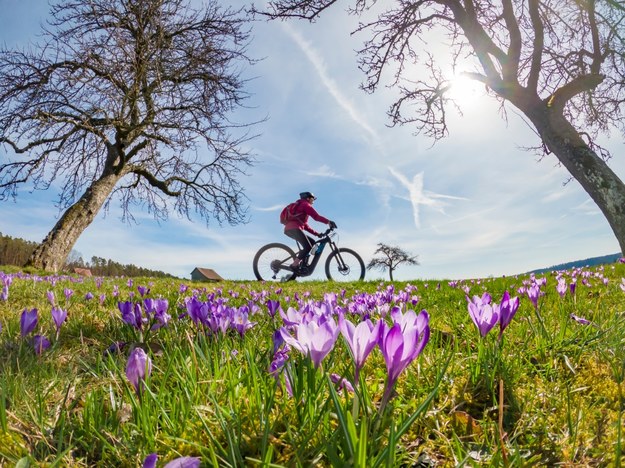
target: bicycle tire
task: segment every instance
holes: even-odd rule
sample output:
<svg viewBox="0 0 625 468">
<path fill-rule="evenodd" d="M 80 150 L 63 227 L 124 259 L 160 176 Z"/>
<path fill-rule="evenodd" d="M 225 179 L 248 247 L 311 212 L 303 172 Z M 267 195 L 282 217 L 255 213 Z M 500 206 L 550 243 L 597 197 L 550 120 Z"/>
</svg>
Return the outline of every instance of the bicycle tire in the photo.
<svg viewBox="0 0 625 468">
<path fill-rule="evenodd" d="M 296 256 L 295 252 L 289 246 L 279 243 L 270 243 L 260 248 L 253 260 L 253 270 L 256 278 L 260 281 L 290 281 L 296 278 L 297 274 L 284 270 L 280 270 L 276 271 L 271 268 L 271 263 L 277 261 L 282 264 L 284 263 L 289 264 L 295 260 Z"/>
<path fill-rule="evenodd" d="M 346 282 L 363 280 L 365 276 L 365 266 L 363 261 L 359 254 L 348 248 L 339 248 L 338 250 L 333 252 L 327 257 L 325 265 L 325 272 L 328 280 Z M 341 258 L 344 262 L 347 268 L 345 271 L 341 271 L 338 257 L 339 253 Z"/>
</svg>

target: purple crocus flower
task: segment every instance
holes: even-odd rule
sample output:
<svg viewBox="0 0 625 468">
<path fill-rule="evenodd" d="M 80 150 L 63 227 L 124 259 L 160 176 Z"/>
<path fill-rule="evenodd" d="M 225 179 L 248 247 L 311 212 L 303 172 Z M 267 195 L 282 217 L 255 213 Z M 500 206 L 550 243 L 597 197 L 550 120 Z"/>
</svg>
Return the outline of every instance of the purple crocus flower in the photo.
<svg viewBox="0 0 625 468">
<path fill-rule="evenodd" d="M 292 307 L 288 307 L 286 313 L 282 308 L 278 309 L 281 316 L 285 325 L 288 326 L 296 326 L 304 320 L 303 313 L 299 310 Z"/>
<path fill-rule="evenodd" d="M 281 350 L 275 353 L 272 362 L 271 362 L 268 370 L 271 375 L 277 378 L 280 371 L 285 365 L 288 360 L 289 356 L 288 357 L 288 352 L 285 348 L 285 350 Z"/>
<path fill-rule="evenodd" d="M 291 378 L 287 364 L 289 358 L 288 351 L 288 345 L 285 348 L 275 353 L 272 361 L 270 365 L 268 371 L 274 378 L 280 386 L 281 382 L 280 376 L 282 372 L 285 377 L 284 381 L 287 394 L 291 397 L 293 396 L 292 384 L 291 383 Z"/>
<path fill-rule="evenodd" d="M 235 309 L 232 312 L 232 322 L 234 327 L 237 331 L 242 338 L 246 331 L 251 328 L 256 324 L 249 321 L 249 315 L 248 310 L 246 306 L 242 306 L 241 308 Z"/>
<path fill-rule="evenodd" d="M 113 342 L 104 352 L 104 356 L 108 355 L 119 354 L 124 350 L 127 345 L 127 343 L 122 341 L 115 341 L 117 342 Z"/>
<path fill-rule="evenodd" d="M 337 385 L 337 389 L 339 392 L 344 389 L 350 393 L 354 393 L 354 388 L 350 382 L 345 378 L 340 376 L 339 374 L 333 373 L 330 376 L 331 381 L 335 384 Z"/>
<path fill-rule="evenodd" d="M 69 301 L 74 292 L 70 289 L 68 288 L 64 288 L 64 295 L 66 299 L 66 301 Z"/>
<path fill-rule="evenodd" d="M 486 336 L 499 320 L 500 314 L 500 307 L 496 304 L 491 304 L 491 297 L 488 293 L 484 293 L 481 298 L 478 296 L 473 296 L 472 300 L 467 296 L 469 314 L 472 320 L 477 327 L 482 337 Z"/>
<path fill-rule="evenodd" d="M 590 325 L 591 323 L 590 321 L 584 318 L 571 313 L 570 316 L 570 318 L 579 323 L 583 325 Z"/>
<path fill-rule="evenodd" d="M 43 353 L 43 351 L 47 350 L 51 345 L 50 341 L 44 336 L 40 335 L 35 335 L 32 340 L 32 344 L 37 355 L 38 354 L 39 355 Z"/>
<path fill-rule="evenodd" d="M 150 359 L 142 348 L 137 347 L 130 353 L 126 368 L 126 375 L 129 381 L 134 387 L 138 395 L 141 394 L 143 383 L 147 377 L 151 374 L 152 366 Z"/>
<path fill-rule="evenodd" d="M 390 327 L 384 323 L 379 342 L 379 345 L 385 361 L 387 369 L 387 381 L 380 408 L 381 412 L 390 398 L 392 390 L 399 376 L 408 366 L 421 352 L 429 340 L 430 331 L 429 326 L 429 314 L 424 310 L 418 315 L 413 327 L 409 326 L 403 331 L 400 323 L 395 323 Z"/>
<path fill-rule="evenodd" d="M 558 292 L 561 297 L 564 297 L 568 289 L 565 278 L 560 278 L 556 287 L 557 292 Z"/>
<path fill-rule="evenodd" d="M 2 284 L 2 289 L 0 292 L 0 300 L 5 301 L 7 301 L 9 296 L 9 286 L 11 285 L 12 281 L 12 276 L 8 275 L 3 274 L 5 273 L 0 272 L 0 284 Z"/>
<path fill-rule="evenodd" d="M 273 353 L 275 354 L 281 346 L 285 343 L 281 333 L 281 329 L 279 329 L 274 332 L 272 336 L 273 346 Z"/>
<path fill-rule="evenodd" d="M 158 457 L 157 453 L 151 453 L 144 459 L 142 467 L 145 468 L 156 468 L 156 464 L 158 459 Z"/>
<path fill-rule="evenodd" d="M 339 330 L 336 324 L 331 317 L 318 323 L 315 319 L 309 322 L 297 324 L 295 328 L 296 337 L 294 337 L 283 327 L 281 332 L 283 338 L 288 345 L 310 358 L 317 369 L 321 364 L 321 362 L 332 349 L 338 336 Z"/>
<path fill-rule="evenodd" d="M 94 297 L 93 293 L 89 292 L 87 292 L 84 297 L 86 301 L 89 301 L 93 299 Z"/>
<path fill-rule="evenodd" d="M 118 302 L 118 307 L 122 315 L 123 321 L 137 329 L 141 330 L 143 325 L 142 320 L 141 308 L 139 304 L 135 304 L 129 300 L 124 302 Z"/>
<path fill-rule="evenodd" d="M 38 310 L 35 308 L 31 310 L 25 309 L 24 310 L 21 315 L 20 324 L 21 336 L 24 337 L 30 333 L 36 328 L 38 321 Z"/>
<path fill-rule="evenodd" d="M 534 284 L 528 288 L 527 293 L 528 297 L 533 304 L 535 308 L 538 308 L 538 299 L 540 295 L 540 287 L 536 284 Z"/>
<path fill-rule="evenodd" d="M 374 326 L 369 319 L 363 321 L 356 325 L 344 318 L 343 314 L 339 315 L 338 324 L 340 332 L 350 348 L 354 360 L 355 368 L 354 381 L 358 383 L 360 370 L 363 366 L 368 356 L 378 342 L 382 328 L 382 322 L 378 321 Z"/>
<path fill-rule="evenodd" d="M 59 307 L 52 307 L 51 312 L 52 317 L 55 324 L 57 336 L 58 339 L 58 334 L 62 325 L 66 319 L 67 317 L 67 310 L 62 309 Z"/>
<path fill-rule="evenodd" d="M 154 300 L 154 316 L 157 322 L 153 327 L 153 329 L 160 328 L 167 325 L 172 317 L 168 313 L 168 299 L 159 298 L 159 299 Z"/>
<path fill-rule="evenodd" d="M 53 306 L 55 305 L 55 296 L 53 291 L 47 291 L 46 294 L 47 299 L 49 303 Z"/>
<path fill-rule="evenodd" d="M 208 319 L 208 304 L 197 299 L 194 295 L 191 299 L 186 302 L 186 306 L 188 314 L 196 325 L 201 324 L 206 324 Z"/>
<path fill-rule="evenodd" d="M 499 339 L 501 339 L 504 330 L 509 324 L 516 313 L 518 309 L 519 305 L 519 297 L 510 298 L 510 293 L 506 290 L 503 295 L 499 308 L 500 312 L 500 328 Z"/>
<path fill-rule="evenodd" d="M 280 302 L 275 300 L 269 300 L 265 303 L 268 309 L 269 314 L 271 318 L 275 317 L 275 316 L 277 312 L 280 307 Z"/>
<path fill-rule="evenodd" d="M 200 461 L 199 457 L 190 457 L 186 456 L 177 458 L 167 463 L 163 468 L 198 468 L 200 465 Z M 156 468 L 156 464 L 159 456 L 155 453 L 150 453 L 145 459 L 143 463 L 143 468 Z"/>
</svg>

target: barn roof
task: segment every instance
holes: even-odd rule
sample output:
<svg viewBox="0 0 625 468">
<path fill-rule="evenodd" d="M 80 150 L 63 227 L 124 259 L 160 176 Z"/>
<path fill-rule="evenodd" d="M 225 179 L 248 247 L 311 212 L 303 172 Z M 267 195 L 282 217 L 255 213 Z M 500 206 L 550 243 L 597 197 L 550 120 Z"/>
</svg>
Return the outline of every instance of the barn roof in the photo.
<svg viewBox="0 0 625 468">
<path fill-rule="evenodd" d="M 193 273 L 198 272 L 200 275 L 209 280 L 220 281 L 224 280 L 223 279 L 219 274 L 212 269 L 206 268 L 196 267 L 191 274 L 193 277 Z"/>
</svg>

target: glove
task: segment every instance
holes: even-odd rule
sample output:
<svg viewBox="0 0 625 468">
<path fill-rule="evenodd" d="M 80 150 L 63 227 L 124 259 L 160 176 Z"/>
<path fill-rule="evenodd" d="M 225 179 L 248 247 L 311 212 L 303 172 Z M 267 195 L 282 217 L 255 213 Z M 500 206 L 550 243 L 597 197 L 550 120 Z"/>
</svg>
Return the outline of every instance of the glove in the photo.
<svg viewBox="0 0 625 468">
<path fill-rule="evenodd" d="M 328 223 L 330 228 L 332 229 L 336 229 L 337 227 L 336 223 L 333 221 L 331 221 Z"/>
</svg>

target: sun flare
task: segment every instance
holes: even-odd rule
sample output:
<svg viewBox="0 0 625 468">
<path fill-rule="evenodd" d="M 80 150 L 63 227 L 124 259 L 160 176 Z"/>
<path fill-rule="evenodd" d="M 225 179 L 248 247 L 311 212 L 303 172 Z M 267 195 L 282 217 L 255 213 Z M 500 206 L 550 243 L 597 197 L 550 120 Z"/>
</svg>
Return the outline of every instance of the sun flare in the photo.
<svg viewBox="0 0 625 468">
<path fill-rule="evenodd" d="M 448 98 L 453 100 L 461 107 L 472 106 L 476 105 L 485 94 L 484 85 L 477 81 L 462 75 L 457 75 L 450 79 L 450 87 L 446 94 Z"/>
</svg>

